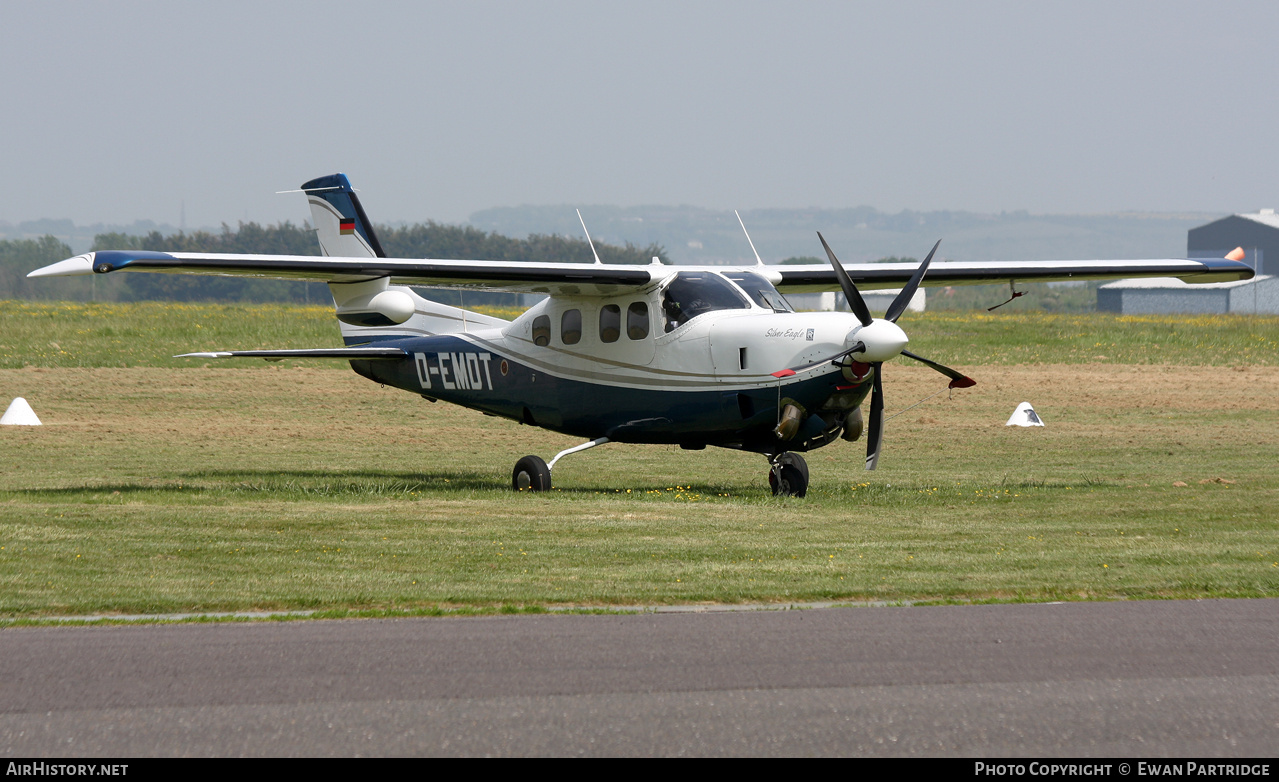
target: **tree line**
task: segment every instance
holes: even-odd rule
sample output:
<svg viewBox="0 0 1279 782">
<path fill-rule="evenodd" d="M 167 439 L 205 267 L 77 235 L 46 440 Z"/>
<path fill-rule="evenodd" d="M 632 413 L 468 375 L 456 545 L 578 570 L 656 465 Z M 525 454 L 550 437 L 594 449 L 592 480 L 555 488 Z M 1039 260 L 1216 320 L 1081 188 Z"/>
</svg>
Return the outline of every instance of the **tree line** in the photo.
<svg viewBox="0 0 1279 782">
<path fill-rule="evenodd" d="M 30 280 L 26 272 L 73 256 L 72 248 L 51 235 L 36 239 L 0 240 L 0 299 L 135 301 L 146 300 L 250 302 L 329 302 L 329 295 L 323 284 L 247 278 L 173 274 L 119 274 Z M 541 263 L 594 261 L 586 240 L 537 233 L 522 240 L 465 226 L 440 224 L 433 221 L 408 225 L 374 227 L 388 257 L 452 260 L 499 260 Z M 286 222 L 270 225 L 242 221 L 235 230 L 224 224 L 220 232 L 199 231 L 166 235 L 156 231 L 143 235 L 108 233 L 96 235 L 92 250 L 143 250 L 168 252 L 249 253 L 319 256 L 320 252 L 313 227 Z M 655 256 L 669 263 L 665 249 L 656 244 L 640 247 L 628 242 L 622 246 L 596 242 L 596 250 L 604 263 L 647 264 Z M 497 294 L 466 294 L 467 303 L 486 303 Z M 456 300 L 458 295 L 442 291 L 443 298 Z"/>
</svg>

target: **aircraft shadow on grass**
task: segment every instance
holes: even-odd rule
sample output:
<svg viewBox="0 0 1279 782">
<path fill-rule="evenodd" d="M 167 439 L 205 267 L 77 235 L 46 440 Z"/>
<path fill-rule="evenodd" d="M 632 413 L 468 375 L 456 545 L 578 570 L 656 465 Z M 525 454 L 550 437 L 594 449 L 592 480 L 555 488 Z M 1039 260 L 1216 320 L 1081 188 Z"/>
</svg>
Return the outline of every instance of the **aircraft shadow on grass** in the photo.
<svg viewBox="0 0 1279 782">
<path fill-rule="evenodd" d="M 234 492 L 293 493 L 322 496 L 400 496 L 413 493 L 449 491 L 489 491 L 494 489 L 493 474 L 476 471 L 444 470 L 405 472 L 369 470 L 324 471 L 318 470 L 284 470 L 273 469 L 256 471 L 236 470 L 211 470 L 186 472 L 180 478 L 201 484 L 214 483 L 217 490 Z"/>
<path fill-rule="evenodd" d="M 0 495 L 27 499 L 80 497 L 89 500 L 164 498 L 168 500 L 180 495 L 257 496 L 267 500 L 270 495 L 299 495 L 317 498 L 408 498 L 428 494 L 506 493 L 495 486 L 491 472 L 448 470 L 402 472 L 367 470 L 271 470 L 206 470 L 186 472 L 159 483 L 109 482 L 77 486 L 7 490 Z M 587 484 L 554 491 L 571 497 L 601 494 L 663 495 L 688 497 L 751 496 L 764 488 L 747 482 L 738 484 L 637 485 L 621 489 L 609 483 Z M 1098 489 L 1113 488 L 1117 485 L 1102 478 L 1012 480 L 1006 475 L 1002 481 L 981 484 L 967 483 L 958 488 L 967 494 L 978 488 L 997 493 L 1003 490 L 1052 491 L 1085 488 Z M 914 497 L 924 484 L 902 483 L 896 486 L 832 487 L 837 495 L 846 487 L 868 504 L 885 496 Z"/>
<path fill-rule="evenodd" d="M 202 484 L 211 481 L 223 484 L 217 488 L 223 491 L 273 492 L 298 492 L 317 495 L 384 496 L 401 496 L 414 492 L 499 492 L 505 494 L 507 490 L 495 483 L 491 473 L 478 471 L 444 470 L 409 472 L 394 472 L 369 470 L 329 471 L 293 471 L 267 470 L 259 471 L 223 470 L 219 471 L 199 471 L 184 473 L 180 479 Z M 654 484 L 649 486 L 634 485 L 632 492 L 685 490 L 692 493 L 715 494 L 731 490 L 742 491 L 742 486 L 685 485 L 680 487 Z M 578 495 L 625 493 L 626 489 L 617 489 L 613 483 L 597 485 L 586 483 L 572 488 L 556 489 L 558 493 Z"/>
<path fill-rule="evenodd" d="M 312 497 L 373 497 L 402 498 L 423 494 L 490 492 L 507 492 L 497 488 L 491 472 L 444 470 L 409 472 L 365 470 L 332 471 L 271 469 L 267 470 L 206 470 L 185 472 L 157 483 L 127 482 L 107 482 L 76 486 L 11 490 L 3 493 L 26 498 L 47 497 L 82 497 L 100 500 L 157 497 L 171 498 L 176 494 L 258 495 L 295 494 Z M 631 488 L 632 493 L 683 491 L 692 494 L 715 496 L 727 492 L 739 493 L 751 487 L 719 485 L 638 485 Z M 627 489 L 618 489 L 613 485 L 586 485 L 556 490 L 559 494 L 580 495 L 626 493 Z"/>
<path fill-rule="evenodd" d="M 76 486 L 9 490 L 6 494 L 28 497 L 69 497 L 86 495 L 103 499 L 119 495 L 123 497 L 171 496 L 176 493 L 207 494 L 236 494 L 240 493 L 283 494 L 297 493 L 316 496 L 401 496 L 425 492 L 464 492 L 494 490 L 492 474 L 469 471 L 399 472 L 365 471 L 284 471 L 272 470 L 192 471 L 154 483 L 132 482 L 105 482 Z"/>
</svg>

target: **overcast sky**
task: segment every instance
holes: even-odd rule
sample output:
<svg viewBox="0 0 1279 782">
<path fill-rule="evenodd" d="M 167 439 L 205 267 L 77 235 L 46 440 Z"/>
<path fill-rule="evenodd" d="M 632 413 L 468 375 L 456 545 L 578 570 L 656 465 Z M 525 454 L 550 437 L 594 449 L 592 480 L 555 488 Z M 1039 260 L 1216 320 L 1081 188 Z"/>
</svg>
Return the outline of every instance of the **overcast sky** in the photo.
<svg viewBox="0 0 1279 782">
<path fill-rule="evenodd" d="M 883 210 L 1234 212 L 1277 206 L 1279 2 L 1255 2 L 749 2 L 742 0 L 695 2 L 264 2 L 0 2 L 0 108 L 0 221 L 66 216 L 81 224 L 149 219 L 176 224 L 184 200 L 187 226 L 307 218 L 302 196 L 273 194 L 336 170 L 350 175 L 374 221 L 459 221 L 480 208 L 526 204 L 688 204 L 716 208 L 873 206 Z"/>
</svg>

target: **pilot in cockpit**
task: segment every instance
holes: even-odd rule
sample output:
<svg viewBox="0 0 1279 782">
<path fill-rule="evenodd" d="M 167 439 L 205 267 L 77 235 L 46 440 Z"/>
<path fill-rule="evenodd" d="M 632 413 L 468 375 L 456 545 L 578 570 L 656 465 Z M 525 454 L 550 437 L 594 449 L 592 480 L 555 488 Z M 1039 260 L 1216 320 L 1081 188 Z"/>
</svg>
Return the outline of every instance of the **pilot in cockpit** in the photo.
<svg viewBox="0 0 1279 782">
<path fill-rule="evenodd" d="M 706 312 L 724 309 L 742 309 L 750 307 L 746 301 L 726 280 L 715 274 L 707 272 L 679 272 L 668 284 L 663 294 L 662 305 L 666 332 L 671 332 L 696 317 Z"/>
<path fill-rule="evenodd" d="M 663 311 L 665 318 L 665 331 L 669 332 L 686 322 L 688 318 L 684 316 L 680 302 L 674 298 L 668 289 L 663 296 Z"/>
</svg>

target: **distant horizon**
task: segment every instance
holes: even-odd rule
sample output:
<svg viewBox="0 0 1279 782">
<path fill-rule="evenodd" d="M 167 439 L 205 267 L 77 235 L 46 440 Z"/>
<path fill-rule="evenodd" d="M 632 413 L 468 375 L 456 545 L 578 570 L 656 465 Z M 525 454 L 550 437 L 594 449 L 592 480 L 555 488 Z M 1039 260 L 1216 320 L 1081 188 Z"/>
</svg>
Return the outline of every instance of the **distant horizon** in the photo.
<svg viewBox="0 0 1279 782">
<path fill-rule="evenodd" d="M 1110 212 L 1034 212 L 1024 209 L 1003 210 L 999 212 L 987 212 L 969 209 L 939 209 L 923 210 L 908 208 L 890 211 L 867 205 L 851 207 L 771 207 L 739 208 L 737 212 L 843 212 L 869 209 L 883 215 L 916 214 L 920 215 L 941 214 L 969 215 L 988 217 L 1017 216 L 1042 217 L 1145 217 L 1175 219 L 1194 219 L 1205 217 L 1255 213 L 1268 207 L 1261 207 L 1243 212 L 1122 210 Z M 689 204 L 646 204 L 624 205 L 604 203 L 592 204 L 558 203 L 526 203 L 515 205 L 501 205 L 476 210 L 459 222 L 431 218 L 382 220 L 370 215 L 373 224 L 398 225 L 432 222 L 448 225 L 470 224 L 474 217 L 496 210 L 515 209 L 534 209 L 539 210 L 562 209 L 576 221 L 576 210 L 605 209 L 626 211 L 649 209 L 682 210 L 731 215 L 734 209 L 719 209 Z M 214 225 L 186 226 L 184 230 L 174 223 L 162 222 L 151 217 L 140 217 L 128 222 L 107 222 L 103 220 L 81 222 L 69 217 L 45 217 L 15 221 L 0 217 L 0 234 L 26 225 L 70 221 L 76 229 L 105 228 L 124 228 L 148 224 L 160 229 L 195 231 L 221 230 L 223 225 L 234 226 L 242 222 L 263 225 L 310 222 L 309 214 L 301 213 L 298 218 L 262 219 L 238 217 L 221 221 Z"/>
<path fill-rule="evenodd" d="M 739 210 L 760 255 L 768 263 L 796 257 L 823 257 L 815 233 L 820 230 L 845 262 L 863 262 L 885 257 L 916 257 L 941 238 L 939 259 L 1024 260 L 1185 257 L 1188 230 L 1229 215 L 1210 212 L 1161 213 L 1133 211 L 1087 214 L 1037 214 L 1025 209 L 995 213 L 966 210 L 904 210 L 889 212 L 870 207 L 838 208 L 773 208 Z M 582 237 L 576 209 L 580 209 L 594 240 L 614 245 L 661 246 L 673 262 L 684 264 L 754 263 L 754 256 L 732 211 L 687 205 L 672 206 L 558 205 L 545 204 L 481 209 L 461 221 L 434 220 L 440 225 L 462 226 L 519 239 L 535 234 Z M 0 237 L 13 239 L 53 235 L 77 253 L 89 250 L 98 234 L 114 232 L 133 235 L 209 232 L 237 231 L 242 224 L 275 225 L 286 222 L 299 227 L 310 224 L 306 213 L 279 220 L 234 219 L 215 225 L 179 226 L 143 218 L 128 224 L 80 224 L 66 217 L 10 223 L 0 219 Z M 364 204 L 375 225 L 394 227 L 431 222 L 430 218 L 409 221 L 377 219 L 377 206 Z"/>
</svg>

